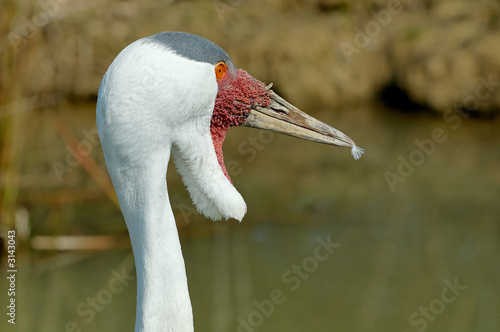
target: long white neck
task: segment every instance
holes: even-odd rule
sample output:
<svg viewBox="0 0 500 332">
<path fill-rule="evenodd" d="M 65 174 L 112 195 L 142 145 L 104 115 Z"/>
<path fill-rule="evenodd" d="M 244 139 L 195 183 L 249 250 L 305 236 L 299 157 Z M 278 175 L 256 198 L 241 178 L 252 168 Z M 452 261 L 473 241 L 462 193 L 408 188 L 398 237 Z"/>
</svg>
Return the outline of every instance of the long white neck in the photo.
<svg viewBox="0 0 500 332">
<path fill-rule="evenodd" d="M 117 56 L 103 78 L 97 99 L 96 120 L 108 170 L 112 179 L 130 235 L 136 264 L 138 289 L 137 302 L 136 332 L 193 332 L 192 310 L 189 298 L 186 274 L 174 217 L 169 203 L 166 180 L 166 171 L 171 152 L 191 196 L 199 211 L 212 219 L 233 218 L 241 221 L 246 211 L 246 204 L 241 196 L 226 177 L 218 161 L 210 129 L 218 87 L 213 64 L 184 58 L 155 39 L 147 38 L 132 43 Z"/>
<path fill-rule="evenodd" d="M 162 331 L 175 332 L 194 331 L 192 310 L 189 296 L 184 262 L 175 221 L 169 202 L 166 180 L 166 170 L 169 158 L 169 151 L 158 154 L 149 161 L 147 167 L 129 167 L 109 170 L 116 190 L 129 232 L 135 259 L 137 278 L 137 291 L 136 332 L 158 332 Z"/>
</svg>

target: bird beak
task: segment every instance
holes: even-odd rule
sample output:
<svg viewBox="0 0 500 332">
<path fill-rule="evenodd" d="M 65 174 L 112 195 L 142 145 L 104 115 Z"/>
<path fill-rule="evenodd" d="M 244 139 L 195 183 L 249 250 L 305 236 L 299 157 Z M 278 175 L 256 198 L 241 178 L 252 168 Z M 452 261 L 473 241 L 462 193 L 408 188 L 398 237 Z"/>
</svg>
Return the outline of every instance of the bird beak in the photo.
<svg viewBox="0 0 500 332">
<path fill-rule="evenodd" d="M 316 119 L 301 111 L 278 95 L 267 86 L 270 93 L 271 103 L 266 107 L 262 107 L 257 105 L 252 108 L 245 121 L 242 125 L 250 127 L 259 128 L 285 134 L 296 137 L 316 142 L 344 147 L 351 147 L 353 150 L 353 155 L 357 160 L 362 153 L 362 149 L 358 148 L 352 140 L 348 136 L 336 129 Z"/>
</svg>

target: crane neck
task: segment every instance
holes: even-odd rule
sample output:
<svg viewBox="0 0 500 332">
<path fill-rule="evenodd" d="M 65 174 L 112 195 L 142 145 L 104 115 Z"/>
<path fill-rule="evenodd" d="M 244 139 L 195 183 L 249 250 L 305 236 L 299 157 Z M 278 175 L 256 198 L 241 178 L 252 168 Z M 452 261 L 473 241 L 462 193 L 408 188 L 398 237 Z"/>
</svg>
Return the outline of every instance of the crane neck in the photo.
<svg viewBox="0 0 500 332">
<path fill-rule="evenodd" d="M 166 180 L 166 172 L 170 154 L 169 151 L 152 157 L 147 163 L 143 163 L 137 167 L 124 163 L 128 167 L 118 168 L 108 167 L 115 187 L 131 240 L 135 261 L 137 277 L 137 299 L 135 332 L 158 332 L 162 331 L 177 332 L 190 332 L 194 330 L 192 311 L 188 290 L 186 272 L 174 216 L 169 201 Z"/>
</svg>

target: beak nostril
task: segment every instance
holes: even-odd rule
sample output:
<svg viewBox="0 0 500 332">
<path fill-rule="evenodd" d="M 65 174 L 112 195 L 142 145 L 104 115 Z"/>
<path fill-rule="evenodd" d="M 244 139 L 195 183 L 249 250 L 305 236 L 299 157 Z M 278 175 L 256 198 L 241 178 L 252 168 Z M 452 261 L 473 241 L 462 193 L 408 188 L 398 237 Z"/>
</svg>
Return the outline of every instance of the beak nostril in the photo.
<svg viewBox="0 0 500 332">
<path fill-rule="evenodd" d="M 289 111 L 285 108 L 280 105 L 277 105 L 280 107 L 276 107 L 276 106 L 272 104 L 268 107 L 270 107 L 270 109 L 278 113 L 285 115 L 289 114 Z"/>
<path fill-rule="evenodd" d="M 271 90 L 271 102 L 268 108 L 276 112 L 284 115 L 288 115 L 290 113 L 290 109 L 294 107 L 280 97 Z"/>
</svg>

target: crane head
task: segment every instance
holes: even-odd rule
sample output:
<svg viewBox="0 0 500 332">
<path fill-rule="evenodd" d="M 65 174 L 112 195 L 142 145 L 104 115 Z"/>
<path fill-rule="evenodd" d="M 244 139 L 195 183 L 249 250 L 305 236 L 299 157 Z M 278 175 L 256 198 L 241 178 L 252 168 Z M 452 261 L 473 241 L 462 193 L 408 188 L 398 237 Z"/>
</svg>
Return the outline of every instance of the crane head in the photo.
<svg viewBox="0 0 500 332">
<path fill-rule="evenodd" d="M 97 124 L 109 172 L 115 185 L 127 185 L 123 174 L 131 174 L 135 177 L 146 179 L 165 177 L 166 167 L 171 154 L 197 209 L 211 219 L 234 218 L 241 221 L 246 211 L 246 203 L 232 184 L 224 163 L 222 147 L 227 131 L 230 127 L 245 126 L 264 129 L 316 142 L 351 148 L 352 155 L 357 159 L 363 151 L 347 136 L 338 130 L 304 113 L 274 92 L 271 88 L 241 69 L 237 69 L 225 51 L 213 43 L 199 36 L 181 32 L 163 32 L 134 42 L 122 51 L 113 62 L 104 77 L 99 90 L 97 106 Z"/>
</svg>

